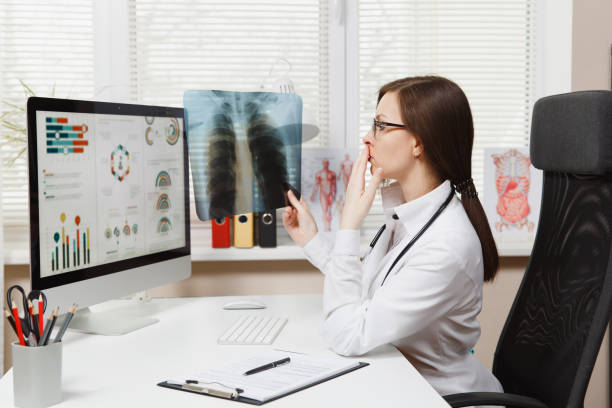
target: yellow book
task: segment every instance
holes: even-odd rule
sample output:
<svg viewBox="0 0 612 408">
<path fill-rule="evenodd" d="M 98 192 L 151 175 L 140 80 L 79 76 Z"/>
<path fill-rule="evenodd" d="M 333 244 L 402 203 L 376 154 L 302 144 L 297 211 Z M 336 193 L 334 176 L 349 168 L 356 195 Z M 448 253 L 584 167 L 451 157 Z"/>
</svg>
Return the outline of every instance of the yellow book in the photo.
<svg viewBox="0 0 612 408">
<path fill-rule="evenodd" d="M 234 229 L 234 247 L 239 248 L 250 248 L 254 246 L 254 218 L 253 213 L 245 213 L 245 214 L 234 215 L 233 225 Z"/>
</svg>

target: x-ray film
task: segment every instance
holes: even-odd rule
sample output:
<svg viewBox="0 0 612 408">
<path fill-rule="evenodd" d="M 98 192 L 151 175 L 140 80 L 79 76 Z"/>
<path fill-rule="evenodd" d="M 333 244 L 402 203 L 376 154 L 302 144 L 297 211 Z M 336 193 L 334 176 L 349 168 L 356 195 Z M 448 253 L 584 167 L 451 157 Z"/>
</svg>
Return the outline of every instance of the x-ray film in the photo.
<svg viewBox="0 0 612 408">
<path fill-rule="evenodd" d="M 264 92 L 235 92 L 210 90 L 206 91 L 186 91 L 184 95 L 185 120 L 197 215 L 201 221 L 244 213 L 265 211 L 287 206 L 285 193 L 289 185 L 299 188 L 301 181 L 302 100 L 299 95 Z"/>
</svg>

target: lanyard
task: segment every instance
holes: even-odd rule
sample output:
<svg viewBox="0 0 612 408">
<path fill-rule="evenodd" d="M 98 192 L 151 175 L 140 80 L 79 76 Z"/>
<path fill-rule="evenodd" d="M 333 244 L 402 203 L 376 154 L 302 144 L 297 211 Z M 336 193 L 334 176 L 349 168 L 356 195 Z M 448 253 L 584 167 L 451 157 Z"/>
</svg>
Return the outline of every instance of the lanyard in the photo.
<svg viewBox="0 0 612 408">
<path fill-rule="evenodd" d="M 454 195 L 454 191 L 451 187 L 451 192 L 447 198 L 433 215 L 428 221 L 421 229 L 411 240 L 402 251 L 396 258 L 386 274 L 381 284 L 382 287 L 386 279 L 393 268 L 398 262 L 402 257 L 413 245 L 420 237 L 431 225 L 443 211 L 447 206 L 451 200 Z M 383 232 L 386 228 L 386 224 L 379 229 L 371 243 L 370 242 L 370 247 L 373 248 Z"/>
</svg>

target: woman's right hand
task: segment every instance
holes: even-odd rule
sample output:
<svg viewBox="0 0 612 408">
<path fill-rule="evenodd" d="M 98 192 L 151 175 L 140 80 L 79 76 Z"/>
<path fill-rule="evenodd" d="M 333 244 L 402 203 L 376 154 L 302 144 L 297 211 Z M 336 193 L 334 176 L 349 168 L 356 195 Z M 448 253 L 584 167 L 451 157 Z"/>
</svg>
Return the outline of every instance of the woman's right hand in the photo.
<svg viewBox="0 0 612 408">
<path fill-rule="evenodd" d="M 283 223 L 287 231 L 291 237 L 300 247 L 304 247 L 317 233 L 318 231 L 316 223 L 309 209 L 308 205 L 302 196 L 300 200 L 297 199 L 291 190 L 286 193 L 292 206 L 286 206 L 283 215 Z"/>
</svg>

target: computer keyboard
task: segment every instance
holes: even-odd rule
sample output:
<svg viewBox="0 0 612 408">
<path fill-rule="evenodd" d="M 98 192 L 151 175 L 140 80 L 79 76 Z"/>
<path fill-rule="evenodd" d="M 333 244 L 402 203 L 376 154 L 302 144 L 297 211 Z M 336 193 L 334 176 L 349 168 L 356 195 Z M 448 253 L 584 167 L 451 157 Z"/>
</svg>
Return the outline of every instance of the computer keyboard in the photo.
<svg viewBox="0 0 612 408">
<path fill-rule="evenodd" d="M 268 345 L 272 344 L 287 322 L 287 318 L 281 318 L 272 316 L 258 315 L 241 315 L 236 322 L 227 329 L 218 339 L 218 344 L 227 345 Z"/>
</svg>

